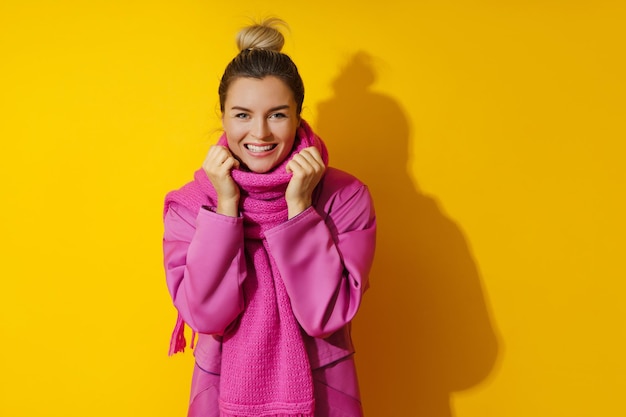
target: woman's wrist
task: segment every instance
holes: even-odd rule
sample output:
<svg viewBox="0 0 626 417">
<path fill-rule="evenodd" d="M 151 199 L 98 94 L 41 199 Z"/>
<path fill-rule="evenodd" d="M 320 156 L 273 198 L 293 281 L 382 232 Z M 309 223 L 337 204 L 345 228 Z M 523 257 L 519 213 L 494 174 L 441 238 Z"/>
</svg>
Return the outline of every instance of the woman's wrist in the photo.
<svg viewBox="0 0 626 417">
<path fill-rule="evenodd" d="M 288 220 L 296 216 L 304 211 L 312 205 L 311 199 L 302 199 L 295 201 L 287 201 L 288 211 Z"/>
<path fill-rule="evenodd" d="M 219 214 L 225 215 L 233 217 L 239 217 L 239 203 L 238 199 L 232 199 L 226 200 L 218 198 L 218 203 L 215 211 Z"/>
</svg>

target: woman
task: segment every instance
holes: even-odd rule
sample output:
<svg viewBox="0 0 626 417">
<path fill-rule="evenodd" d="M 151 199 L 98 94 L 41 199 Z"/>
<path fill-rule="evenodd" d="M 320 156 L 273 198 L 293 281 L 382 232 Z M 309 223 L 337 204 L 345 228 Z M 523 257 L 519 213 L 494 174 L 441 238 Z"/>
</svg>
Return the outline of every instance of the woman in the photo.
<svg viewBox="0 0 626 417">
<path fill-rule="evenodd" d="M 374 254 L 376 220 L 368 188 L 353 176 L 328 166 L 327 147 L 300 116 L 304 97 L 304 87 L 296 66 L 288 56 L 280 52 L 285 39 L 275 26 L 285 23 L 275 18 L 241 29 L 237 41 L 240 52 L 228 65 L 218 88 L 224 133 L 216 145 L 211 147 L 201 169 L 195 172 L 193 181 L 166 196 L 164 218 L 164 262 L 168 287 L 179 316 L 172 338 L 170 354 L 185 350 L 184 323 L 188 324 L 199 337 L 194 352 L 196 361 L 188 416 L 362 416 L 349 327 L 368 285 L 368 275 Z"/>
</svg>

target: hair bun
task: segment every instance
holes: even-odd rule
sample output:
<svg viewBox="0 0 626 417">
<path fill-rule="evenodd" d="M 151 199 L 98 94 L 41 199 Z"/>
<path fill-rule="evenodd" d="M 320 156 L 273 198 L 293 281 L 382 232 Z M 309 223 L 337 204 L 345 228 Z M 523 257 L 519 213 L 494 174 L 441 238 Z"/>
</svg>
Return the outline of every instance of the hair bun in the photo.
<svg viewBox="0 0 626 417">
<path fill-rule="evenodd" d="M 284 45 L 284 36 L 276 27 L 281 26 L 288 27 L 286 23 L 282 19 L 276 18 L 266 18 L 259 22 L 243 28 L 238 33 L 236 39 L 237 46 L 240 51 L 251 49 L 265 49 L 280 52 Z"/>
</svg>

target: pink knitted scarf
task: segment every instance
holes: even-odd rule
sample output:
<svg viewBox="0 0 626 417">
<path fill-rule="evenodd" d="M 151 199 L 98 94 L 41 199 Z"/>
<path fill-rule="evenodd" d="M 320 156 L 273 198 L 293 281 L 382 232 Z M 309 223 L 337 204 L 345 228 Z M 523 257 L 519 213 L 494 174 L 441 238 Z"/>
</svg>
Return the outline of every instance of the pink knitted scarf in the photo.
<svg viewBox="0 0 626 417">
<path fill-rule="evenodd" d="M 241 189 L 240 209 L 244 220 L 245 251 L 249 274 L 243 284 L 245 307 L 237 322 L 228 328 L 223 338 L 220 396 L 221 415 L 228 417 L 270 416 L 275 417 L 313 417 L 314 409 L 313 386 L 310 367 L 299 325 L 294 317 L 289 298 L 277 267 L 268 249 L 264 232 L 288 220 L 287 207 L 284 195 L 292 174 L 286 172 L 285 167 L 293 155 L 306 147 L 317 146 L 326 165 L 328 161 L 327 150 L 321 139 L 317 137 L 306 122 L 302 119 L 292 154 L 271 172 L 263 174 L 240 170 L 232 170 L 232 177 Z M 195 181 L 166 196 L 166 210 L 170 201 L 176 201 L 196 211 L 204 204 L 215 204 L 217 196 L 203 169 L 195 172 Z M 185 345 L 183 333 L 184 324 L 180 316 L 172 338 L 170 353 L 183 350 Z M 217 144 L 228 146 L 224 134 Z"/>
</svg>

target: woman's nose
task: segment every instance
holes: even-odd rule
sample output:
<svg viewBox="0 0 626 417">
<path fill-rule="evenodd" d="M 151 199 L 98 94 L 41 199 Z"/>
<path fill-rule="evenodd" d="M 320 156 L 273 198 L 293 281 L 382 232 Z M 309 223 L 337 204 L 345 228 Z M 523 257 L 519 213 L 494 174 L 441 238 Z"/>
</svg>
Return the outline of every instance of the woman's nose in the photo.
<svg viewBox="0 0 626 417">
<path fill-rule="evenodd" d="M 271 130 L 270 132 L 269 126 L 265 118 L 259 118 L 255 123 L 251 133 L 254 138 L 259 139 L 264 139 L 270 136 Z"/>
</svg>

